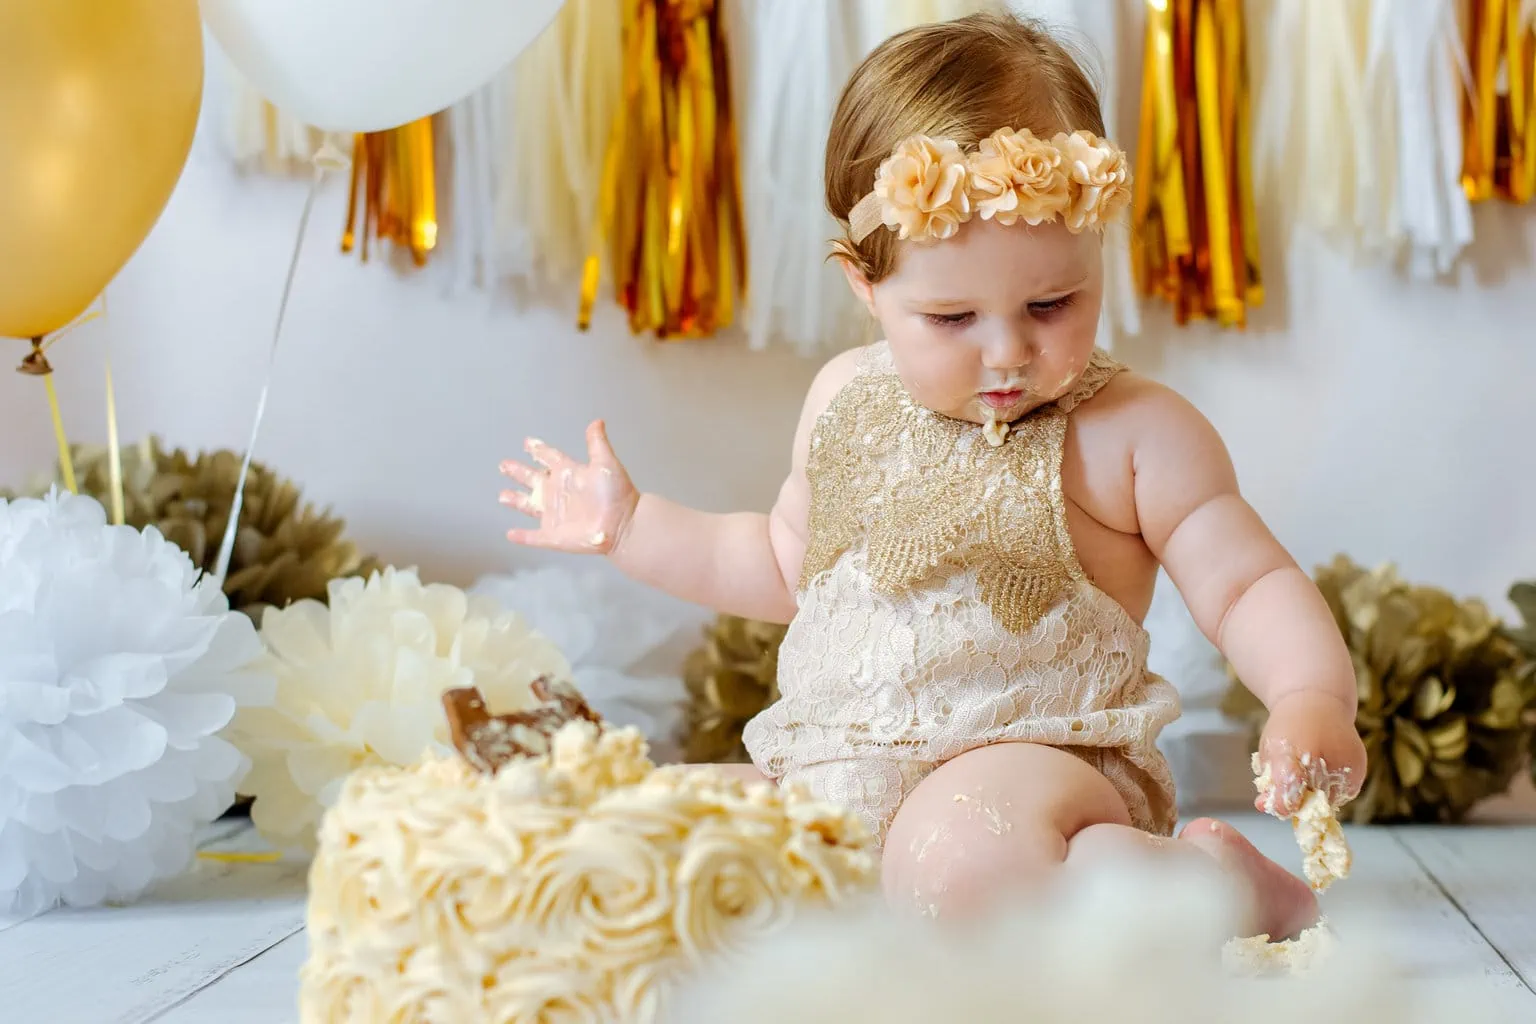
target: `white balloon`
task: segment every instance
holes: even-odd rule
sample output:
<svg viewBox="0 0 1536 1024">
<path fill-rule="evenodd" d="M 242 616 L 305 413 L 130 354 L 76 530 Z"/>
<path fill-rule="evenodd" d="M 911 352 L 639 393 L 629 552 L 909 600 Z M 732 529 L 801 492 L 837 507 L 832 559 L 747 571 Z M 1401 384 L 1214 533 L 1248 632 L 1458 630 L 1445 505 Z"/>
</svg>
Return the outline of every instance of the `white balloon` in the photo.
<svg viewBox="0 0 1536 1024">
<path fill-rule="evenodd" d="M 485 84 L 549 25 L 563 0 L 201 0 L 205 23 L 232 63 L 266 99 L 288 115 L 326 131 L 353 133 L 386 130 L 443 110 Z"/>
</svg>

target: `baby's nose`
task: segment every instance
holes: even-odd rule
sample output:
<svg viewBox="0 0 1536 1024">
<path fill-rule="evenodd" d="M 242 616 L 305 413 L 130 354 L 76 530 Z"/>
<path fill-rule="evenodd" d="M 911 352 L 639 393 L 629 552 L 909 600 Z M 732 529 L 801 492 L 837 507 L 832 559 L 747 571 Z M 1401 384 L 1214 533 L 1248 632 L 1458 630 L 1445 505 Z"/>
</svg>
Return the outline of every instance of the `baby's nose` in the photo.
<svg viewBox="0 0 1536 1024">
<path fill-rule="evenodd" d="M 1025 331 L 1010 327 L 998 331 L 983 347 L 983 362 L 989 369 L 1000 370 L 1012 370 L 1029 365 L 1033 358 L 1033 344 Z"/>
</svg>

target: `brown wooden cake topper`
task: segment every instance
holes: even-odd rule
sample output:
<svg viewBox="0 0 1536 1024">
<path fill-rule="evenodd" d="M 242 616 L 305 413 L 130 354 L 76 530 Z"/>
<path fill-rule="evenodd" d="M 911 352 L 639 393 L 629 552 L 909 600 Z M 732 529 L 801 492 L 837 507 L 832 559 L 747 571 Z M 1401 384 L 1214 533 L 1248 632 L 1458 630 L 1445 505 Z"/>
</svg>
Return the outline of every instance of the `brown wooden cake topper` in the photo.
<svg viewBox="0 0 1536 1024">
<path fill-rule="evenodd" d="M 489 714 L 479 690 L 473 687 L 445 691 L 442 698 L 453 744 L 468 763 L 480 771 L 494 774 L 501 766 L 514 759 L 544 756 L 549 753 L 553 736 L 568 722 L 579 720 L 600 724 L 602 720 L 571 685 L 542 676 L 531 684 L 531 691 L 542 707 L 495 716 Z"/>
</svg>

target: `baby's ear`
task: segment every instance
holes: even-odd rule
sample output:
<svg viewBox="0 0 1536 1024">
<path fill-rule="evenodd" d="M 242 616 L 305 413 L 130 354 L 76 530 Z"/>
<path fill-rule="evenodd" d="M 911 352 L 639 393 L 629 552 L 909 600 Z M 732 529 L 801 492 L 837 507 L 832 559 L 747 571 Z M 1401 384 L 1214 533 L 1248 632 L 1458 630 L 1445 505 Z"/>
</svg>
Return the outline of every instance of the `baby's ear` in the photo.
<svg viewBox="0 0 1536 1024">
<path fill-rule="evenodd" d="M 849 258 L 840 254 L 834 254 L 834 258 L 842 269 L 849 286 L 856 298 L 863 303 L 871 316 L 875 315 L 873 296 L 873 287 L 862 270 Z"/>
</svg>

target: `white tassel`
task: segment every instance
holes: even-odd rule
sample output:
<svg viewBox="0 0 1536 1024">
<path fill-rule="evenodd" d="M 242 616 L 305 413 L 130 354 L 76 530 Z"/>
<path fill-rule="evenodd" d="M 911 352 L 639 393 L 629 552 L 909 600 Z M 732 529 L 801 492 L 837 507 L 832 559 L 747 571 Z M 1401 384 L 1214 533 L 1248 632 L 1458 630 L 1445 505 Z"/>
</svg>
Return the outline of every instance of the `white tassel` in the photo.
<svg viewBox="0 0 1536 1024">
<path fill-rule="evenodd" d="M 860 56 L 859 31 L 852 8 L 823 0 L 774 0 L 733 9 L 741 21 L 733 37 L 743 48 L 737 79 L 746 82 L 740 106 L 744 130 L 742 161 L 750 290 L 743 321 L 750 347 L 758 351 L 774 343 L 788 344 L 804 355 L 844 349 L 859 341 L 863 316 L 837 265 L 825 259 L 828 244 L 841 230 L 823 204 L 823 153 L 837 96 Z"/>
<path fill-rule="evenodd" d="M 502 146 L 497 127 L 504 122 L 503 91 L 498 79 L 454 106 L 448 113 L 451 160 L 451 211 L 446 221 L 443 242 L 452 290 L 489 289 L 499 278 L 494 232 L 496 207 L 496 159 Z"/>
<path fill-rule="evenodd" d="M 1373 10 L 1367 60 L 1365 105 L 1380 129 L 1396 131 L 1397 189 L 1390 209 L 1405 244 L 1405 262 L 1414 277 L 1424 279 L 1449 273 L 1473 236 L 1471 209 L 1460 182 L 1462 155 L 1461 103 L 1468 74 L 1455 0 L 1425 0 L 1411 5 L 1378 1 Z"/>
</svg>

